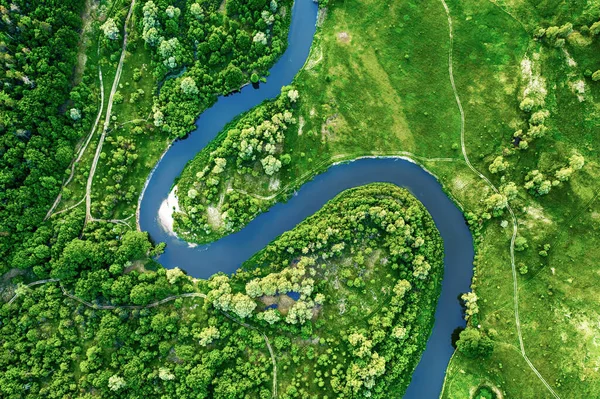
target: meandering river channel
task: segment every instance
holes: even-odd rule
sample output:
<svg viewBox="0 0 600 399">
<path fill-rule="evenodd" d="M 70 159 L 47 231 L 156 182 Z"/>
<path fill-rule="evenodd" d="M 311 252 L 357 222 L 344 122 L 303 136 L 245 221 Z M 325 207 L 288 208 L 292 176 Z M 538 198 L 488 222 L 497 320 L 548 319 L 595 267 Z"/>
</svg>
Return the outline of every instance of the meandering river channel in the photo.
<svg viewBox="0 0 600 399">
<path fill-rule="evenodd" d="M 216 104 L 201 115 L 196 122 L 197 129 L 186 139 L 174 142 L 155 168 L 141 196 L 139 222 L 141 230 L 148 231 L 154 242 L 167 242 L 167 248 L 158 261 L 166 268 L 180 267 L 193 277 L 206 278 L 217 272 L 232 273 L 246 260 L 282 233 L 289 230 L 321 208 L 325 203 L 343 190 L 373 182 L 388 182 L 407 188 L 421 201 L 431 214 L 444 242 L 445 253 L 442 289 L 436 311 L 433 330 L 404 398 L 417 399 L 439 398 L 447 366 L 454 350 L 451 344 L 452 331 L 465 325 L 458 297 L 462 293 L 468 291 L 472 276 L 473 240 L 461 212 L 443 191 L 439 183 L 433 176 L 417 165 L 406 160 L 385 158 L 372 159 L 368 158 L 333 166 L 304 185 L 288 202 L 276 204 L 267 212 L 260 215 L 242 230 L 208 245 L 192 245 L 166 232 L 158 220 L 158 209 L 167 197 L 174 182 L 188 162 L 218 134 L 228 122 L 238 115 L 279 94 L 281 87 L 290 84 L 307 59 L 316 29 L 317 7 L 311 0 L 296 0 L 293 10 L 287 50 L 271 70 L 266 84 L 261 84 L 259 90 L 247 85 L 239 93 L 220 98 Z"/>
</svg>

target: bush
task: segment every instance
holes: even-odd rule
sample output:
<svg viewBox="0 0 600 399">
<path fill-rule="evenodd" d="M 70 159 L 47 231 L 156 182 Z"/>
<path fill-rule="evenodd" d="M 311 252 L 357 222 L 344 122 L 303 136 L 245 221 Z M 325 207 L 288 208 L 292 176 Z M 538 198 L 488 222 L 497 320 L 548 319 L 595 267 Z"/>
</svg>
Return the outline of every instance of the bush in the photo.
<svg viewBox="0 0 600 399">
<path fill-rule="evenodd" d="M 528 246 L 527 239 L 521 236 L 517 236 L 515 240 L 515 250 L 518 251 L 523 251 L 528 248 Z"/>
<path fill-rule="evenodd" d="M 468 327 L 460 333 L 460 337 L 457 343 L 457 349 L 468 357 L 473 358 L 487 358 L 493 353 L 493 341 L 488 337 L 482 333 L 478 328 Z"/>
</svg>

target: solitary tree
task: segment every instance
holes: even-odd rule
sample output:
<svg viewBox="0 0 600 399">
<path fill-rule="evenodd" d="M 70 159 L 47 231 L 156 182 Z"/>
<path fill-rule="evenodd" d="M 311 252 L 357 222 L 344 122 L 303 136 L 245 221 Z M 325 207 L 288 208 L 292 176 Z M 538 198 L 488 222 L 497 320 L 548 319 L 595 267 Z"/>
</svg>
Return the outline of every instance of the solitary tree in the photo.
<svg viewBox="0 0 600 399">
<path fill-rule="evenodd" d="M 282 163 L 272 155 L 268 155 L 268 156 L 262 159 L 261 162 L 264 170 L 267 175 L 272 175 L 278 171 L 280 170 Z"/>
<path fill-rule="evenodd" d="M 236 293 L 232 298 L 232 307 L 237 316 L 243 319 L 251 315 L 253 311 L 256 307 L 256 302 L 246 295 L 241 293 Z"/>
<path fill-rule="evenodd" d="M 193 16 L 197 19 L 202 19 L 204 15 L 203 12 L 202 7 L 197 3 L 193 3 L 190 7 L 190 11 Z"/>
<path fill-rule="evenodd" d="M 200 332 L 199 337 L 200 338 L 199 343 L 202 346 L 206 346 L 213 342 L 214 340 L 219 338 L 220 337 L 220 333 L 218 329 L 217 328 L 213 326 L 208 326 L 210 327 L 205 328 Z"/>
<path fill-rule="evenodd" d="M 534 100 L 528 97 L 527 97 L 523 99 L 520 104 L 520 109 L 526 112 L 530 112 L 533 108 L 535 105 L 535 104 Z"/>
<path fill-rule="evenodd" d="M 79 110 L 75 108 L 71 108 L 69 112 L 69 117 L 70 115 L 71 119 L 75 121 L 80 119 L 81 118 L 81 114 Z"/>
<path fill-rule="evenodd" d="M 504 158 L 501 156 L 497 156 L 491 164 L 490 163 L 489 169 L 491 173 L 497 173 L 506 170 L 507 166 L 508 166 L 508 162 L 504 161 Z"/>
<path fill-rule="evenodd" d="M 527 239 L 521 236 L 517 236 L 515 240 L 515 250 L 520 251 L 522 251 L 529 247 L 528 246 Z"/>
<path fill-rule="evenodd" d="M 299 97 L 299 94 L 297 90 L 293 89 L 288 92 L 288 97 L 292 103 L 296 102 Z"/>
<path fill-rule="evenodd" d="M 257 32 L 254 36 L 253 38 L 253 42 L 258 43 L 265 45 L 267 44 L 267 37 L 265 33 L 261 32 Z"/>
<path fill-rule="evenodd" d="M 114 375 L 110 377 L 108 381 L 108 385 L 109 389 L 113 391 L 117 391 L 126 386 L 126 384 L 125 380 L 121 377 L 117 375 Z"/>
<path fill-rule="evenodd" d="M 578 154 L 575 154 L 570 157 L 569 161 L 569 165 L 576 170 L 577 170 L 581 169 L 584 165 L 585 162 L 584 157 Z"/>
</svg>

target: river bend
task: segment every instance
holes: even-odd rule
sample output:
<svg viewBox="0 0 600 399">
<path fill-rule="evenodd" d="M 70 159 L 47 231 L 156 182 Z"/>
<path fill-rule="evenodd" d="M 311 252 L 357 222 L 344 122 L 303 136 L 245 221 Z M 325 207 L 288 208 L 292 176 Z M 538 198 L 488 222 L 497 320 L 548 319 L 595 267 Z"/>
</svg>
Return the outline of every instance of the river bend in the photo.
<svg viewBox="0 0 600 399">
<path fill-rule="evenodd" d="M 193 277 L 206 278 L 217 272 L 232 273 L 245 261 L 282 233 L 293 228 L 304 219 L 317 211 L 329 200 L 346 189 L 374 182 L 389 182 L 408 189 L 428 209 L 443 239 L 445 252 L 442 288 L 436 311 L 433 330 L 404 398 L 410 399 L 439 398 L 447 366 L 454 350 L 451 344 L 451 334 L 457 328 L 465 325 L 458 296 L 469 290 L 472 277 L 473 249 L 472 237 L 461 212 L 447 196 L 438 181 L 420 166 L 403 159 L 379 158 L 367 158 L 333 166 L 301 187 L 289 201 L 274 205 L 269 211 L 258 216 L 243 229 L 208 245 L 189 244 L 166 232 L 158 221 L 158 211 L 162 202 L 166 199 L 173 184 L 187 163 L 219 133 L 227 123 L 238 115 L 279 94 L 281 87 L 290 84 L 307 59 L 316 28 L 317 6 L 310 0 L 296 0 L 293 10 L 287 50 L 272 68 L 267 82 L 256 89 L 246 85 L 239 93 L 219 98 L 215 105 L 201 114 L 196 123 L 197 128 L 186 139 L 174 142 L 156 166 L 140 199 L 139 226 L 144 231 L 148 231 L 154 242 L 164 242 L 168 245 L 158 261 L 166 268 L 180 267 Z"/>
</svg>

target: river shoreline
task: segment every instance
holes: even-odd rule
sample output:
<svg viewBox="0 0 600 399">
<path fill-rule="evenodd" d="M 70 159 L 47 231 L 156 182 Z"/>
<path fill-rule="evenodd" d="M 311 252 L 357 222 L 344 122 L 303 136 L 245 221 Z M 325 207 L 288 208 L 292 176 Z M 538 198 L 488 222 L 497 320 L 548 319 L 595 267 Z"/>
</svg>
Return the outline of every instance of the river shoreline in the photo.
<svg viewBox="0 0 600 399">
<path fill-rule="evenodd" d="M 174 230 L 174 222 L 173 213 L 181 211 L 179 204 L 177 195 L 178 191 L 177 185 L 175 185 L 170 192 L 167 198 L 162 202 L 160 207 L 158 211 L 158 222 L 168 234 L 173 236 L 178 237 Z"/>
</svg>

